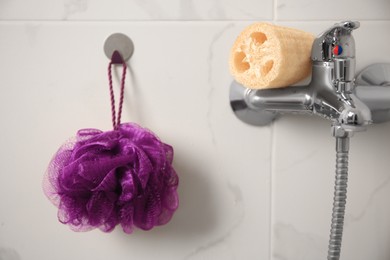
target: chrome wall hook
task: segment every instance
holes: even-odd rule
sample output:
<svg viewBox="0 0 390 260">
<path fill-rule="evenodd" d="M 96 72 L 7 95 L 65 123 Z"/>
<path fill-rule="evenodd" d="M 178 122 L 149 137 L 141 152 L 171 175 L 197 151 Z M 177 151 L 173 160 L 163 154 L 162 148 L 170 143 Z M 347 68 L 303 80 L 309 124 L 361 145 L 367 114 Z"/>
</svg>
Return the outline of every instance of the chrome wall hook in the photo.
<svg viewBox="0 0 390 260">
<path fill-rule="evenodd" d="M 114 33 L 107 38 L 104 44 L 104 51 L 107 58 L 111 60 L 113 64 L 122 64 L 127 61 L 131 58 L 134 52 L 134 44 L 132 40 L 127 36 L 121 33 Z"/>
</svg>

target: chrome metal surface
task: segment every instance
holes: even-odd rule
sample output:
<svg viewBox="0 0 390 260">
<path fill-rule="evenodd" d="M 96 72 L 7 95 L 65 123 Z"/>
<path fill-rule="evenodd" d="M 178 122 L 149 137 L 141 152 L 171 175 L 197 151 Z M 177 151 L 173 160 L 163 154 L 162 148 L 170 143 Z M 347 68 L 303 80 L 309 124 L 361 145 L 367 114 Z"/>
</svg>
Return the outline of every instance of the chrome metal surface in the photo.
<svg viewBox="0 0 390 260">
<path fill-rule="evenodd" d="M 256 126 L 265 126 L 269 124 L 276 118 L 276 112 L 271 112 L 264 110 L 260 110 L 253 107 L 249 104 L 251 103 L 247 101 L 248 94 L 251 90 L 244 87 L 235 81 L 233 81 L 230 88 L 230 104 L 233 111 L 238 118 L 242 121 L 248 124 Z"/>
<path fill-rule="evenodd" d="M 348 135 L 343 137 L 336 137 L 336 175 L 332 216 L 330 236 L 328 251 L 328 260 L 339 260 L 340 258 L 341 249 L 343 232 L 345 211 L 346 207 L 347 192 L 348 172 L 348 163 L 349 143 L 349 139 Z"/>
<path fill-rule="evenodd" d="M 354 80 L 355 76 L 355 60 L 353 59 L 334 59 L 334 79 L 339 81 L 350 82 Z"/>
<path fill-rule="evenodd" d="M 325 31 L 316 38 L 313 44 L 312 48 L 311 59 L 314 61 L 320 61 L 324 62 L 328 61 L 332 61 L 334 57 L 333 53 L 333 47 L 337 45 L 342 46 L 343 51 L 339 57 L 355 57 L 355 45 L 354 40 L 351 34 L 352 30 L 356 29 L 360 27 L 360 23 L 356 21 L 344 21 L 336 24 Z"/>
<path fill-rule="evenodd" d="M 134 45 L 131 39 L 127 36 L 121 33 L 114 33 L 107 38 L 104 44 L 104 51 L 107 58 L 111 59 L 114 52 L 117 51 L 119 52 L 123 60 L 126 61 L 130 59 L 134 52 Z"/>
<path fill-rule="evenodd" d="M 311 83 L 307 86 L 297 86 L 285 88 L 258 90 L 247 89 L 235 81 L 231 86 L 231 102 L 239 103 L 241 108 L 247 110 L 238 114 L 239 109 L 233 109 L 238 118 L 248 123 L 255 121 L 262 123 L 257 125 L 264 125 L 271 122 L 276 115 L 286 113 L 314 114 L 333 121 L 333 122 L 341 125 L 347 131 L 359 131 L 367 125 L 371 123 L 371 114 L 369 108 L 353 93 L 337 92 L 332 80 L 332 73 L 333 67 L 332 63 L 313 63 L 313 74 Z M 268 118 L 262 118 L 265 111 Z M 272 115 L 272 120 L 269 119 L 269 115 Z M 232 93 L 234 93 L 234 99 L 232 99 Z M 250 119 L 246 118 L 250 115 Z"/>
<path fill-rule="evenodd" d="M 324 118 L 335 118 L 337 113 L 332 113 L 333 109 L 329 102 L 323 102 L 317 101 L 313 106 L 313 94 L 309 86 L 299 87 L 291 87 L 278 89 L 260 90 L 254 90 L 246 88 L 234 81 L 231 86 L 231 105 L 236 107 L 235 112 L 238 118 L 246 123 L 259 126 L 266 125 L 271 122 L 276 118 L 278 114 L 289 113 L 314 114 L 313 110 L 316 106 L 318 110 L 335 116 L 321 116 Z M 371 113 L 371 117 L 372 123 L 381 123 L 390 121 L 390 64 L 374 64 L 369 66 L 357 75 L 356 80 L 356 86 L 352 92 L 352 97 L 355 96 L 355 102 L 358 100 L 368 107 Z M 273 112 L 272 119 L 269 119 L 269 113 L 263 113 L 263 111 Z M 322 107 L 317 104 L 322 104 L 326 106 Z M 250 111 L 241 111 L 246 109 Z M 247 117 L 251 117 L 249 121 Z"/>
</svg>

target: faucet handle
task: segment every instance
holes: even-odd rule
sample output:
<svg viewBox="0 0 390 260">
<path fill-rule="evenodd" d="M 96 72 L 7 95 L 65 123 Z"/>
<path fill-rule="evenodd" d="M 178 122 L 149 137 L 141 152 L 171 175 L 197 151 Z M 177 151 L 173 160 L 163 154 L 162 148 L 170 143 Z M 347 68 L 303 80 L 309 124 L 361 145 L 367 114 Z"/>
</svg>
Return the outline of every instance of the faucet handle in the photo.
<svg viewBox="0 0 390 260">
<path fill-rule="evenodd" d="M 356 21 L 343 21 L 339 23 L 337 23 L 332 27 L 337 28 L 335 27 L 339 28 L 343 28 L 347 30 L 350 30 L 351 31 L 360 27 L 360 22 Z"/>
<path fill-rule="evenodd" d="M 351 33 L 355 29 L 359 28 L 360 24 L 358 21 L 341 21 L 343 22 L 337 23 L 325 31 L 316 38 L 313 44 L 312 49 L 311 57 L 312 61 L 328 62 L 333 60 L 335 57 L 344 58 L 355 58 L 355 47 L 354 40 Z"/>
</svg>

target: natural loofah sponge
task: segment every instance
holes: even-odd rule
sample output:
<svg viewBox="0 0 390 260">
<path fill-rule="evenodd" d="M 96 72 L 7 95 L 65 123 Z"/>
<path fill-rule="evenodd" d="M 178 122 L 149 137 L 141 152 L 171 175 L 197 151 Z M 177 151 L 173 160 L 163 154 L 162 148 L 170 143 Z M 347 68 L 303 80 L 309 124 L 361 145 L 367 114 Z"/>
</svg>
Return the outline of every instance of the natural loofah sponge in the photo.
<svg viewBox="0 0 390 260">
<path fill-rule="evenodd" d="M 246 87 L 255 89 L 285 87 L 294 84 L 307 77 L 311 71 L 311 62 L 310 58 L 311 50 L 314 38 L 312 34 L 296 29 L 273 25 L 268 23 L 256 23 L 249 26 L 243 30 L 236 40 L 230 54 L 230 71 L 237 81 Z"/>
</svg>

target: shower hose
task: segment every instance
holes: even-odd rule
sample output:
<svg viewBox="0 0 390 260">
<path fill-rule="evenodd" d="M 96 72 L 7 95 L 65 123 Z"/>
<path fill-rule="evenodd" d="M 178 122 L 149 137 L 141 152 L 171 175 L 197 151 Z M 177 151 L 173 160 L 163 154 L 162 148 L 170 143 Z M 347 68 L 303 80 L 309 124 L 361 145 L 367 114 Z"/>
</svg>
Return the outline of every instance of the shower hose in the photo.
<svg viewBox="0 0 390 260">
<path fill-rule="evenodd" d="M 334 197 L 332 216 L 330 237 L 328 251 L 328 260 L 339 260 L 340 258 L 342 238 L 343 232 L 345 209 L 347 193 L 348 169 L 349 136 L 345 137 L 336 137 L 336 175 Z"/>
</svg>

